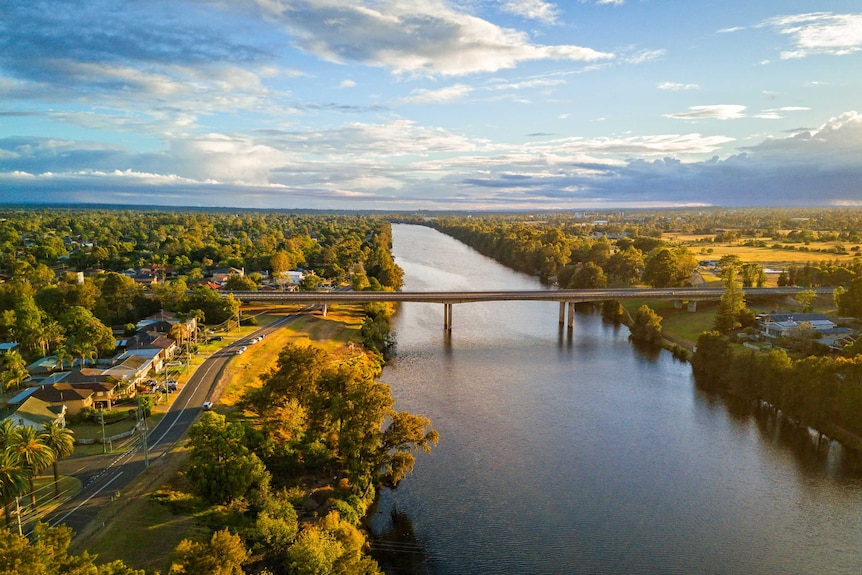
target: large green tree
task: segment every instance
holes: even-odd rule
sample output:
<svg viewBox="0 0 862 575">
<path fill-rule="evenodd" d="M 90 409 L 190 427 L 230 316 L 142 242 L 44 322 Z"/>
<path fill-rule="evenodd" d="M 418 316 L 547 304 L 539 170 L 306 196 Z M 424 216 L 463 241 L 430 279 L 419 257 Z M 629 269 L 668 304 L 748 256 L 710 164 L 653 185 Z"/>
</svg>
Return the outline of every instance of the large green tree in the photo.
<svg viewBox="0 0 862 575">
<path fill-rule="evenodd" d="M 633 340 L 652 344 L 660 344 L 662 339 L 662 329 L 661 322 L 662 318 L 653 310 L 646 305 L 642 305 L 636 312 L 630 327 L 631 337 Z"/>
<path fill-rule="evenodd" d="M 60 322 L 66 333 L 66 347 L 73 354 L 82 359 L 82 365 L 84 359 L 113 352 L 116 346 L 114 337 L 111 329 L 103 323 L 87 309 L 79 306 L 72 306 L 61 315 Z"/>
<path fill-rule="evenodd" d="M 189 429 L 189 463 L 188 476 L 196 492 L 212 503 L 221 504 L 242 498 L 253 488 L 265 488 L 270 480 L 267 470 L 256 454 L 250 451 L 245 442 L 245 426 L 241 423 L 228 422 L 223 415 L 211 411 L 204 414 L 199 421 Z"/>
</svg>

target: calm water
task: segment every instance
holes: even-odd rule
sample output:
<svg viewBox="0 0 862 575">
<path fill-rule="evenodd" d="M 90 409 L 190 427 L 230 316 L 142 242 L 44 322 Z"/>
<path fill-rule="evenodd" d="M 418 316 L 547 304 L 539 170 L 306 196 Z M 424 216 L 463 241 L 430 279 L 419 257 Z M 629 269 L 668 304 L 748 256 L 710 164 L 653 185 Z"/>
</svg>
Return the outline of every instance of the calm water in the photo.
<svg viewBox="0 0 862 575">
<path fill-rule="evenodd" d="M 689 367 L 668 355 L 637 350 L 627 341 L 628 329 L 611 326 L 589 310 L 577 314 L 571 338 L 558 328 L 558 305 L 538 301 L 455 305 L 451 339 L 444 336 L 442 304 L 404 304 L 396 320 L 398 355 L 381 378 L 391 386 L 399 408 L 429 415 L 442 438 L 431 455 L 419 454 L 414 472 L 393 491 L 384 491 L 372 525 L 381 538 L 374 546 L 387 573 L 468 574 L 668 573 L 763 574 L 862 574 L 862 478 L 848 454 L 835 444 L 817 447 L 806 432 L 795 431 L 765 412 L 759 415 L 697 388 Z M 405 274 L 405 290 L 541 289 L 538 281 L 505 268 L 438 232 L 417 226 L 394 225 L 394 253 Z"/>
</svg>

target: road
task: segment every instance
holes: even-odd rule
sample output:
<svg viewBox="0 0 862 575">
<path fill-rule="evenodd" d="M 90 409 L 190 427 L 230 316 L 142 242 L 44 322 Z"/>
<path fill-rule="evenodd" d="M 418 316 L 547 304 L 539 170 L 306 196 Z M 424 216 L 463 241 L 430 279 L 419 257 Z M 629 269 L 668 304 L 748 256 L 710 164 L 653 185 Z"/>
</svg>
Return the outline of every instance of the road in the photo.
<svg viewBox="0 0 862 575">
<path fill-rule="evenodd" d="M 226 346 L 206 359 L 195 371 L 180 391 L 166 414 L 153 429 L 147 433 L 147 449 L 145 453 L 140 433 L 129 439 L 129 445 L 114 445 L 115 449 L 126 448 L 120 453 L 108 454 L 61 460 L 61 474 L 75 476 L 81 483 L 80 492 L 44 517 L 38 518 L 52 525 L 65 524 L 72 528 L 75 533 L 81 533 L 105 505 L 147 469 L 147 464 L 154 464 L 169 451 L 201 414 L 203 402 L 218 399 L 214 395 L 218 381 L 225 366 L 243 343 L 239 341 Z M 267 333 L 278 328 L 294 318 L 285 317 L 259 330 L 255 334 Z M 34 518 L 27 518 L 31 523 Z"/>
<path fill-rule="evenodd" d="M 374 302 L 379 301 L 440 303 L 444 304 L 495 301 L 514 301 L 596 302 L 608 300 L 647 299 L 718 300 L 725 291 L 723 287 L 692 287 L 688 288 L 624 288 L 553 290 L 519 290 L 434 292 L 319 291 L 280 292 L 276 291 L 241 291 L 227 292 L 244 302 L 261 302 L 291 304 L 322 304 Z M 761 297 L 794 295 L 806 288 L 790 287 L 772 288 L 744 288 L 746 297 Z M 832 293 L 834 288 L 812 288 L 818 293 Z"/>
</svg>

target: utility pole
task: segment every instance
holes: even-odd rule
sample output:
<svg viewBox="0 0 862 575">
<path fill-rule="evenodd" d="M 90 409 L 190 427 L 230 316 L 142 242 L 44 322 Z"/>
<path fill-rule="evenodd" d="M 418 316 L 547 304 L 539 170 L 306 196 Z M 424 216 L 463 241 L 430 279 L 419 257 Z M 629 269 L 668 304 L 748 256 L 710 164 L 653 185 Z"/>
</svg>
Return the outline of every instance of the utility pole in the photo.
<svg viewBox="0 0 862 575">
<path fill-rule="evenodd" d="M 100 415 L 101 427 L 102 437 L 103 449 L 103 453 L 107 453 L 107 440 L 105 432 L 104 412 L 104 408 L 100 406 Z"/>
<path fill-rule="evenodd" d="M 19 502 L 20 496 L 15 497 L 16 506 L 17 524 L 18 528 L 19 536 L 23 536 L 22 522 L 21 515 L 20 500 Z"/>
<path fill-rule="evenodd" d="M 140 397 L 138 397 L 138 409 L 137 411 L 139 428 L 141 433 L 145 464 L 145 468 L 148 472 L 149 467 L 148 456 L 147 435 L 145 427 L 146 418 L 144 416 L 143 410 L 140 401 Z"/>
</svg>

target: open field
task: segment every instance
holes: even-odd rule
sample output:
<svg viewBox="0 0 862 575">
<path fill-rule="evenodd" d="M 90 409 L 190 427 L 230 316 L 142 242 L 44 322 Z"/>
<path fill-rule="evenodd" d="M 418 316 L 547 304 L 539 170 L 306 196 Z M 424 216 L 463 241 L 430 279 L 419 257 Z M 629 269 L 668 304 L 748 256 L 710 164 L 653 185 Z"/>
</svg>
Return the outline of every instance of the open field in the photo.
<svg viewBox="0 0 862 575">
<path fill-rule="evenodd" d="M 862 257 L 859 250 L 851 251 L 855 246 L 846 245 L 841 242 L 812 242 L 808 244 L 797 243 L 793 244 L 777 242 L 770 239 L 764 239 L 766 247 L 742 246 L 746 239 L 730 243 L 718 243 L 703 241 L 714 236 L 671 233 L 665 233 L 662 238 L 687 246 L 699 259 L 717 260 L 726 255 L 738 255 L 743 262 L 757 263 L 768 268 L 780 269 L 794 264 L 802 265 L 807 262 L 836 261 L 834 260 L 851 262 L 856 258 Z M 842 247 L 848 251 L 841 251 Z"/>
</svg>

